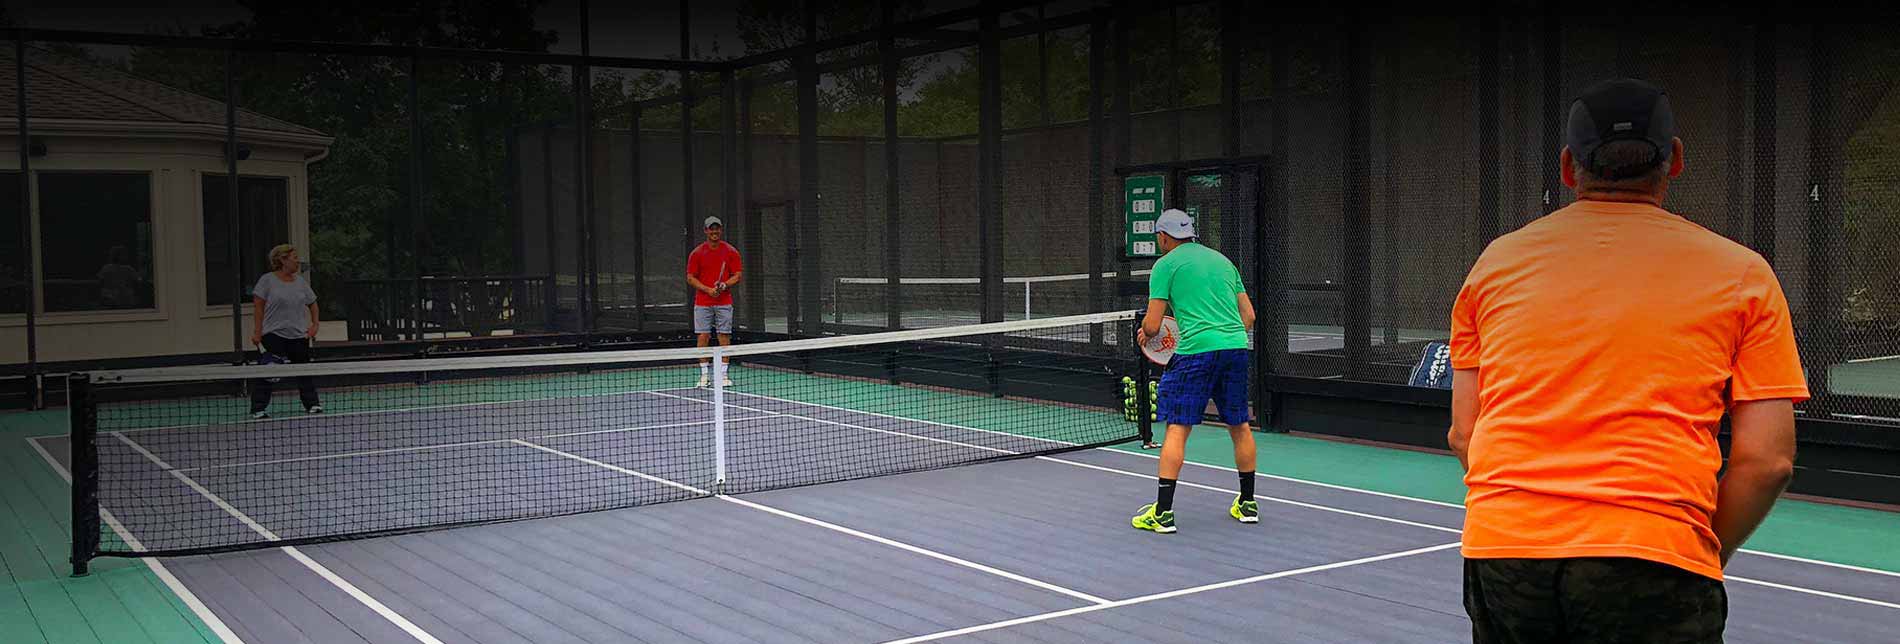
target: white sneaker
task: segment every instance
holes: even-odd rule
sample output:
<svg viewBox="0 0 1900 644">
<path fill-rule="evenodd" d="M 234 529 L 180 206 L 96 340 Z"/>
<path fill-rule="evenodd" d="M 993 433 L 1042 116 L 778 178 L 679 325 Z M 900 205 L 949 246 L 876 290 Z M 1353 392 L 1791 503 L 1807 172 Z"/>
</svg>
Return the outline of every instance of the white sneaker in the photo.
<svg viewBox="0 0 1900 644">
<path fill-rule="evenodd" d="M 733 386 L 733 383 L 730 377 L 722 378 L 722 387 L 729 388 Z"/>
<path fill-rule="evenodd" d="M 698 381 L 697 387 L 702 388 L 706 388 L 710 386 L 710 376 L 706 373 L 702 372 Z"/>
<path fill-rule="evenodd" d="M 257 420 L 270 419 L 269 411 L 258 411 L 251 414 L 251 418 Z"/>
<path fill-rule="evenodd" d="M 306 414 L 320 414 L 324 413 L 324 409 L 321 404 L 309 406 L 306 410 Z"/>
</svg>

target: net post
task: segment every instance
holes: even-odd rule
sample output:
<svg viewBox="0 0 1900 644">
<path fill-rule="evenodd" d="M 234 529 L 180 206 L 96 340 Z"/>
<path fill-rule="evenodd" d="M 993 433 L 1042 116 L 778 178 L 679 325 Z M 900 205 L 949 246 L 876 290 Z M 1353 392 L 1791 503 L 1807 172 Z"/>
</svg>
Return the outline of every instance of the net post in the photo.
<svg viewBox="0 0 1900 644">
<path fill-rule="evenodd" d="M 713 416 L 715 451 L 715 475 L 714 494 L 722 494 L 727 475 L 727 453 L 725 432 L 726 428 L 725 383 L 728 373 L 723 349 L 715 347 L 711 358 L 712 370 Z"/>
<path fill-rule="evenodd" d="M 1133 348 L 1135 364 L 1135 406 L 1140 439 L 1144 448 L 1149 449 L 1154 445 L 1153 436 L 1154 412 L 1148 382 L 1152 374 L 1151 361 L 1144 356 L 1139 345 L 1133 342 L 1142 325 L 1141 317 L 1137 315 L 1133 320 L 1128 331 L 1124 337 Z"/>
<path fill-rule="evenodd" d="M 1025 280 L 1023 283 L 1024 290 L 1023 297 L 1023 302 L 1024 320 L 1032 319 L 1031 310 L 1031 293 L 1032 281 Z"/>
<path fill-rule="evenodd" d="M 1000 353 L 1002 346 L 1001 336 L 994 336 L 986 343 L 987 347 L 985 351 L 985 373 L 990 395 L 994 398 L 1001 398 L 1005 396 L 1002 378 L 1002 359 Z"/>
<path fill-rule="evenodd" d="M 89 574 L 89 561 L 97 554 L 100 536 L 100 510 L 98 502 L 98 487 L 99 479 L 96 441 L 97 429 L 97 406 L 89 375 L 75 372 L 68 377 L 70 421 L 70 443 L 72 544 L 71 561 L 74 577 L 81 577 Z"/>
</svg>

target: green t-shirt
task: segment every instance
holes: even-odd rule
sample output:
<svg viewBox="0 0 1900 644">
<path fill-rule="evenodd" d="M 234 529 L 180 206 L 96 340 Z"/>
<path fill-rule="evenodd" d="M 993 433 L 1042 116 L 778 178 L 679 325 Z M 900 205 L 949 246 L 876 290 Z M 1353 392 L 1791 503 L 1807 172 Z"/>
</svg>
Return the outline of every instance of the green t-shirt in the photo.
<svg viewBox="0 0 1900 644">
<path fill-rule="evenodd" d="M 1150 298 L 1168 300 L 1180 332 L 1176 354 L 1195 354 L 1219 350 L 1248 348 L 1248 340 L 1238 307 L 1238 297 L 1244 290 L 1237 267 L 1220 252 L 1200 244 L 1190 242 L 1177 247 L 1155 263 L 1150 276 Z"/>
</svg>

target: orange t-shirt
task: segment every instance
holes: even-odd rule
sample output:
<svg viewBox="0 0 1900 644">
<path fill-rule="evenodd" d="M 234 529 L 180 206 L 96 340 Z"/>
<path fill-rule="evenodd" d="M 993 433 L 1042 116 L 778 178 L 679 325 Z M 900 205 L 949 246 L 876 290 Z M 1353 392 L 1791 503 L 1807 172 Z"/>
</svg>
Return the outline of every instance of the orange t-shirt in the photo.
<svg viewBox="0 0 1900 644">
<path fill-rule="evenodd" d="M 1808 398 L 1786 301 L 1770 266 L 1756 253 L 1666 211 L 1646 204 L 1581 201 L 1494 241 L 1476 262 L 1453 308 L 1452 368 L 1478 370 L 1480 408 L 1469 445 L 1468 495 L 1463 554 L 1470 558 L 1628 557 L 1650 560 L 1720 580 L 1719 542 L 1712 528 L 1722 458 L 1716 434 L 1729 401 Z"/>
</svg>

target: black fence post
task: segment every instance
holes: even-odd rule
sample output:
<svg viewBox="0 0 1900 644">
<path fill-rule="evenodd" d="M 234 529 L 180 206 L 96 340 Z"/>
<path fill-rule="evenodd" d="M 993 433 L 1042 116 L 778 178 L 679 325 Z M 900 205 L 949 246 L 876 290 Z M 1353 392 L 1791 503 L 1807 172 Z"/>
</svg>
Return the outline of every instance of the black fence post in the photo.
<svg viewBox="0 0 1900 644">
<path fill-rule="evenodd" d="M 591 88 L 592 68 L 584 62 L 573 67 L 575 99 L 576 167 L 573 179 L 576 190 L 576 207 L 579 214 L 579 268 L 576 284 L 581 304 L 578 308 L 582 347 L 591 346 L 601 308 L 598 290 L 598 227 L 593 169 L 594 153 L 594 130 Z M 590 55 L 590 29 L 582 28 L 580 42 L 583 57 Z M 588 3 L 581 3 L 580 11 L 582 24 L 588 24 Z"/>
<path fill-rule="evenodd" d="M 1778 53 L 1776 25 L 1771 21 L 1764 21 L 1755 25 L 1754 58 L 1754 79 L 1753 160 L 1754 166 L 1752 226 L 1746 243 L 1772 265 L 1776 258 L 1777 185 L 1774 179 L 1778 172 L 1778 75 L 1776 71 Z"/>
<path fill-rule="evenodd" d="M 703 234 L 702 219 L 698 216 L 693 177 L 696 171 L 694 157 L 692 114 L 695 99 L 695 88 L 691 72 L 680 72 L 681 120 L 679 124 L 681 141 L 682 212 L 683 239 L 689 249 L 699 244 Z M 690 307 L 697 293 L 682 281 L 681 286 L 690 314 Z M 682 42 L 682 59 L 688 54 Z M 686 10 L 686 3 L 682 1 L 682 11 Z"/>
<path fill-rule="evenodd" d="M 1114 162 L 1117 167 L 1134 164 L 1132 149 L 1132 68 L 1130 39 L 1135 15 L 1130 0 L 1117 0 L 1114 6 L 1114 20 L 1111 26 L 1114 51 L 1113 94 L 1111 98 Z M 1115 253 L 1117 261 L 1115 300 L 1117 308 L 1127 301 L 1126 292 L 1132 288 L 1134 264 L 1124 248 Z M 1117 194 L 1125 192 L 1125 186 L 1116 186 L 1111 192 Z M 1118 205 L 1115 209 L 1118 213 L 1123 206 Z"/>
<path fill-rule="evenodd" d="M 1002 113 L 1002 57 L 998 15 L 995 10 L 986 10 L 979 20 L 978 70 L 979 163 L 978 180 L 978 228 L 980 265 L 980 321 L 985 322 L 999 322 L 1005 319 L 1002 302 L 1003 282 L 1001 236 L 1005 233 L 1000 201 L 1001 162 L 1003 158 Z"/>
<path fill-rule="evenodd" d="M 1254 286 L 1252 299 L 1258 300 L 1260 304 L 1273 305 L 1264 295 L 1277 286 L 1270 283 L 1268 266 L 1266 188 L 1270 173 L 1268 161 L 1254 167 L 1254 180 L 1253 210 L 1249 214 L 1254 222 L 1251 249 L 1254 259 L 1251 278 Z M 1273 364 L 1274 352 L 1268 350 L 1270 339 L 1280 334 L 1264 332 L 1257 312 L 1254 327 L 1254 347 L 1252 383 L 1253 391 L 1254 430 L 1259 431 L 1263 425 L 1270 423 L 1275 411 L 1269 407 L 1270 398 L 1267 393 L 1267 376 Z"/>
<path fill-rule="evenodd" d="M 1833 97 L 1835 76 L 1833 34 L 1827 24 L 1819 23 L 1810 26 L 1808 107 L 1811 127 L 1808 132 L 1809 163 L 1807 169 L 1810 184 L 1806 207 L 1808 267 L 1804 294 L 1807 332 L 1802 344 L 1808 383 L 1817 407 L 1832 407 L 1831 373 L 1833 365 L 1847 362 L 1842 307 L 1846 301 L 1841 275 L 1841 259 L 1848 251 L 1845 232 L 1847 227 L 1840 196 L 1845 172 L 1839 122 L 1834 109 Z"/>
<path fill-rule="evenodd" d="M 1370 372 L 1372 362 L 1370 312 L 1371 299 L 1370 184 L 1370 137 L 1371 127 L 1369 94 L 1372 84 L 1370 69 L 1371 40 L 1364 15 L 1353 14 L 1349 18 L 1345 43 L 1346 70 L 1345 91 L 1347 104 L 1344 127 L 1346 144 L 1343 203 L 1342 270 L 1344 281 L 1344 346 L 1347 378 L 1364 380 Z"/>
<path fill-rule="evenodd" d="M 632 249 L 632 262 L 634 301 L 634 327 L 636 331 L 645 331 L 647 312 L 649 306 L 645 271 L 646 235 L 644 224 L 641 155 L 642 108 L 635 100 L 630 106 L 629 123 L 630 132 L 629 157 L 632 189 L 630 199 L 632 237 L 635 241 L 636 247 Z"/>
<path fill-rule="evenodd" d="M 738 183 L 740 178 L 739 174 L 737 124 L 738 79 L 735 71 L 729 69 L 721 73 L 721 101 L 719 134 L 721 141 L 721 170 L 722 186 L 719 206 L 728 236 L 739 227 L 740 212 Z M 758 309 L 761 305 L 757 300 L 747 299 L 747 309 Z M 747 279 L 742 276 L 747 282 L 757 278 Z M 735 325 L 738 319 L 735 315 Z"/>
<path fill-rule="evenodd" d="M 1149 381 L 1154 372 L 1151 361 L 1145 356 L 1134 341 L 1142 324 L 1141 314 L 1137 313 L 1131 324 L 1122 333 L 1122 337 L 1128 340 L 1124 346 L 1128 347 L 1135 361 L 1134 378 L 1134 411 L 1141 441 L 1144 448 L 1151 448 L 1154 444 L 1154 400 L 1150 394 Z"/>
<path fill-rule="evenodd" d="M 422 199 L 425 145 L 423 138 L 424 133 L 419 94 L 419 55 L 412 54 L 408 59 L 407 92 L 407 106 L 409 111 L 410 149 L 408 192 L 409 220 L 408 237 L 411 269 L 410 283 L 412 290 L 408 301 L 413 304 L 412 315 L 414 339 L 419 342 L 425 340 L 425 307 L 422 283 L 423 265 L 420 246 L 423 229 Z"/>
<path fill-rule="evenodd" d="M 1102 276 L 1107 267 L 1107 233 L 1104 218 L 1104 142 L 1106 129 L 1104 121 L 1102 97 L 1097 94 L 1107 82 L 1105 69 L 1107 28 L 1107 22 L 1099 13 L 1091 21 L 1088 32 L 1089 44 L 1088 55 L 1090 96 L 1088 112 L 1089 178 L 1087 210 L 1089 225 L 1088 281 L 1089 289 L 1089 313 L 1109 310 L 1107 287 Z M 1104 344 L 1103 325 L 1090 325 L 1090 345 L 1098 347 Z"/>
<path fill-rule="evenodd" d="M 815 337 L 823 334 L 823 290 L 821 280 L 824 273 L 821 258 L 823 242 L 821 234 L 824 224 L 820 177 L 820 162 L 817 119 L 819 71 L 815 53 L 809 48 L 798 54 L 796 61 L 799 158 L 799 195 L 793 210 L 792 239 L 796 240 L 795 254 L 791 255 L 798 268 L 791 286 L 801 294 L 795 302 L 798 308 L 791 327 L 794 334 Z M 805 42 L 809 46 L 817 41 L 816 3 L 810 0 L 801 3 Z"/>
<path fill-rule="evenodd" d="M 1542 112 L 1543 118 L 1543 142 L 1544 157 L 1542 161 L 1543 213 L 1547 214 L 1557 209 L 1563 200 L 1558 151 L 1562 146 L 1560 135 L 1565 117 L 1561 62 L 1562 54 L 1562 30 L 1560 19 L 1555 11 L 1547 11 L 1543 19 L 1543 46 L 1541 63 L 1543 80 Z"/>
<path fill-rule="evenodd" d="M 1288 263 L 1286 259 L 1288 196 L 1287 173 L 1284 167 L 1290 137 L 1288 131 L 1290 122 L 1292 51 L 1289 39 L 1293 26 L 1279 21 L 1272 28 L 1270 59 L 1271 92 L 1270 117 L 1270 154 L 1265 171 L 1269 192 L 1262 201 L 1266 211 L 1260 220 L 1257 235 L 1263 239 L 1265 248 L 1258 257 L 1262 276 L 1255 331 L 1255 348 L 1258 353 L 1262 378 L 1259 394 L 1264 402 L 1265 425 L 1272 431 L 1285 431 L 1279 424 L 1279 411 L 1268 375 L 1281 373 L 1287 368 L 1288 328 L 1286 312 Z"/>
<path fill-rule="evenodd" d="M 1483 6 L 1479 32 L 1478 100 L 1479 104 L 1478 133 L 1478 148 L 1479 166 L 1486 174 L 1480 180 L 1479 187 L 1477 253 L 1481 253 L 1488 244 L 1500 235 L 1500 178 L 1496 170 L 1499 166 L 1500 151 L 1498 131 L 1499 115 L 1499 92 L 1501 71 L 1499 61 L 1500 36 L 1499 17 L 1495 3 L 1487 1 Z M 1388 253 L 1395 252 L 1388 246 Z"/>
<path fill-rule="evenodd" d="M 74 576 L 86 576 L 89 571 L 89 562 L 97 553 L 100 535 L 100 510 L 98 502 L 99 475 L 96 446 L 97 424 L 97 407 L 89 375 L 75 372 L 68 377 L 67 387 L 70 411 L 69 460 L 71 477 L 72 563 Z"/>
<path fill-rule="evenodd" d="M 879 41 L 881 64 L 881 95 L 884 131 L 885 197 L 885 286 L 886 328 L 891 331 L 901 328 L 903 303 L 902 282 L 900 184 L 900 144 L 898 128 L 898 76 L 901 62 L 895 54 L 896 40 L 890 25 L 894 22 L 895 2 L 883 2 L 881 20 L 882 33 Z M 891 381 L 896 383 L 893 370 Z"/>
<path fill-rule="evenodd" d="M 43 389 L 41 385 L 37 355 L 37 322 L 36 315 L 38 282 L 32 278 L 37 254 L 33 252 L 30 181 L 31 173 L 30 144 L 17 145 L 19 168 L 18 176 L 20 201 L 17 205 L 21 214 L 19 232 L 25 268 L 23 313 L 24 319 L 28 409 L 43 409 Z M 16 32 L 15 53 L 17 141 L 30 142 L 28 118 L 25 61 L 27 54 L 24 32 Z"/>
<path fill-rule="evenodd" d="M 245 293 L 243 257 L 244 225 L 238 181 L 238 143 L 236 137 L 237 82 L 235 76 L 237 54 L 235 49 L 226 52 L 225 77 L 225 157 L 227 211 L 230 219 L 228 224 L 230 239 L 226 257 L 232 268 L 232 333 L 233 351 L 232 364 L 241 364 L 245 361 L 242 306 Z"/>
</svg>

